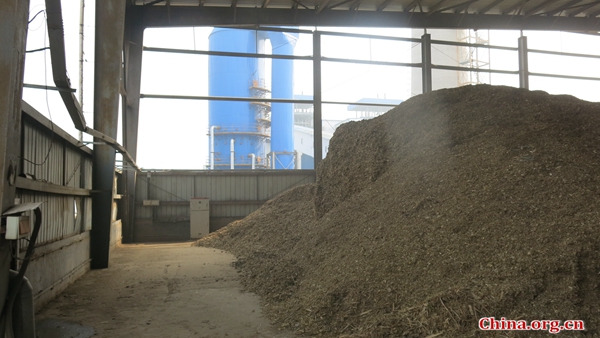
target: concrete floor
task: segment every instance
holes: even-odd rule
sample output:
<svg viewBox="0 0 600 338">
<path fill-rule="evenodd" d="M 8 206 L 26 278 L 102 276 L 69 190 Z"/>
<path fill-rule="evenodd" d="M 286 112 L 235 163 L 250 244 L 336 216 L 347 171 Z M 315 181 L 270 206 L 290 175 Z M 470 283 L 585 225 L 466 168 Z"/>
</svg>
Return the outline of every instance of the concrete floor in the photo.
<svg viewBox="0 0 600 338">
<path fill-rule="evenodd" d="M 235 258 L 231 254 L 218 250 L 191 246 L 191 242 L 174 244 L 140 244 L 120 246 L 113 252 L 109 269 L 90 271 L 49 304 L 36 315 L 38 338 L 70 337 L 74 338 L 101 337 L 147 337 L 270 338 L 296 337 L 295 335 L 277 330 L 263 317 L 258 297 L 248 292 L 243 292 L 235 270 L 231 265 Z"/>
</svg>

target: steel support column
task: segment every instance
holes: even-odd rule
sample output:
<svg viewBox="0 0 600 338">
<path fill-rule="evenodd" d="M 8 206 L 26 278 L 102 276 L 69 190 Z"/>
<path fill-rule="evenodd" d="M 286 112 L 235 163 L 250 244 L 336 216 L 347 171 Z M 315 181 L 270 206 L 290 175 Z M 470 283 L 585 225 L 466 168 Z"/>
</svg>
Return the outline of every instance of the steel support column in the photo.
<svg viewBox="0 0 600 338">
<path fill-rule="evenodd" d="M 27 19 L 30 1 L 0 0 L 0 47 L 0 89 L 0 167 L 2 175 L 0 177 L 0 203 L 3 211 L 14 203 L 16 188 L 9 178 L 18 175 L 21 123 L 21 104 L 24 72 L 25 50 L 27 31 Z"/>
<path fill-rule="evenodd" d="M 126 94 L 123 98 L 123 138 L 124 146 L 128 151 L 133 159 L 136 160 L 137 152 L 140 92 L 143 46 L 143 39 L 144 27 L 139 24 L 140 20 L 136 13 L 127 12 L 126 27 L 124 46 L 125 66 L 124 73 L 125 88 Z M 123 211 L 122 226 L 123 242 L 130 243 L 134 241 L 135 201 L 135 195 L 137 171 L 132 168 L 128 168 L 123 173 L 125 191 L 123 193 Z"/>
<path fill-rule="evenodd" d="M 29 1 L 5 0 L 0 0 L 0 174 L 0 213 L 13 205 L 16 193 L 15 180 L 20 171 L 19 166 L 21 123 L 21 104 L 24 72 L 25 50 L 27 33 L 29 6 Z M 8 243 L 2 235 L 0 239 L 0 297 L 3 306 L 7 295 L 9 284 L 9 270 L 11 255 Z M 6 320 L 1 320 L 0 325 L 0 333 L 4 336 Z M 3 313 L 0 317 L 6 319 Z"/>
<path fill-rule="evenodd" d="M 321 32 L 313 32 L 313 96 L 314 104 L 313 121 L 314 143 L 314 169 L 316 170 L 323 158 L 322 143 L 322 93 L 321 70 Z"/>
<path fill-rule="evenodd" d="M 528 57 L 527 36 L 521 36 L 518 40 L 518 50 L 519 72 L 519 87 L 522 88 L 529 89 L 529 84 Z"/>
<path fill-rule="evenodd" d="M 94 129 L 114 139 L 117 135 L 119 94 L 120 82 L 126 0 L 106 0 L 96 2 L 95 60 L 94 99 Z M 115 150 L 107 145 L 95 145 L 93 159 L 93 187 L 91 244 L 91 269 L 107 268 L 109 263 L 111 216 L 115 167 Z M 103 142 L 98 138 L 94 138 L 94 142 Z"/>
<path fill-rule="evenodd" d="M 431 35 L 426 33 L 427 34 L 422 35 L 421 49 L 422 67 L 422 89 L 423 93 L 427 93 L 432 91 L 432 75 L 431 52 Z"/>
</svg>

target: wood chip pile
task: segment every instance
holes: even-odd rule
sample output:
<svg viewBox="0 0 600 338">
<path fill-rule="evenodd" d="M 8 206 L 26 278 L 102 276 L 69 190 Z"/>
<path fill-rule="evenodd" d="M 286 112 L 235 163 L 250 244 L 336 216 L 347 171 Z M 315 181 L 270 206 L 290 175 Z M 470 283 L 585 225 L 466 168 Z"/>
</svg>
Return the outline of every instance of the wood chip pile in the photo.
<svg viewBox="0 0 600 338">
<path fill-rule="evenodd" d="M 547 336 L 548 332 L 479 332 L 477 324 L 480 317 L 534 320 L 539 319 L 584 319 L 587 332 L 560 332 L 561 337 L 600 337 L 600 115 L 600 104 L 585 102 L 569 96 L 557 96 L 513 88 L 482 85 L 442 90 L 414 97 L 376 119 L 340 125 L 332 139 L 327 157 L 317 169 L 317 182 L 292 189 L 270 201 L 249 216 L 200 241 L 199 245 L 215 247 L 235 253 L 245 288 L 262 296 L 267 314 L 276 323 L 301 334 L 328 337 L 498 337 Z"/>
</svg>

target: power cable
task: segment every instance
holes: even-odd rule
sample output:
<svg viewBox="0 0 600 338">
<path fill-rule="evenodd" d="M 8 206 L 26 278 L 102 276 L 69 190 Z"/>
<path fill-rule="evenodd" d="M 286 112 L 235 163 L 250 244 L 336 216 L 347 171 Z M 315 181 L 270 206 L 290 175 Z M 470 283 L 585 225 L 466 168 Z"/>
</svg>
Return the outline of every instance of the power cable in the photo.
<svg viewBox="0 0 600 338">
<path fill-rule="evenodd" d="M 33 18 L 28 21 L 28 25 L 29 24 L 35 20 L 37 16 L 43 12 L 45 12 L 45 9 L 38 11 L 34 16 Z"/>
<path fill-rule="evenodd" d="M 44 48 L 40 48 L 32 50 L 27 50 L 26 53 L 30 53 L 42 51 L 49 49 L 49 47 L 42 47 Z"/>
<path fill-rule="evenodd" d="M 50 144 L 47 152 L 44 159 L 41 163 L 37 163 L 22 156 L 19 156 L 22 160 L 35 166 L 41 166 L 45 164 L 49 158 L 54 141 L 54 134 L 55 136 L 54 128 L 54 124 L 52 118 L 49 102 L 48 93 L 48 88 L 45 91 L 45 99 L 48 112 L 51 129 L 51 133 Z M 44 50 L 44 82 L 46 87 L 48 86 L 47 71 L 47 54 L 46 50 L 50 47 L 46 47 Z M 46 20 L 45 30 L 44 35 L 44 47 L 47 43 L 47 33 L 48 35 L 47 26 L 47 18 L 45 10 L 41 10 L 36 16 L 42 12 L 43 12 Z"/>
</svg>

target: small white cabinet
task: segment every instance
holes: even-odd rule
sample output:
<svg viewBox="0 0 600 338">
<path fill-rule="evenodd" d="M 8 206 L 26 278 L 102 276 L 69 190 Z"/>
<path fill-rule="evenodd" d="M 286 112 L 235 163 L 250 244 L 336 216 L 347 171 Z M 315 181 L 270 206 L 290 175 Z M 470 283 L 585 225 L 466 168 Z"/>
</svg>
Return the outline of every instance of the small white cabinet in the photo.
<svg viewBox="0 0 600 338">
<path fill-rule="evenodd" d="M 190 239 L 197 239 L 207 235 L 209 232 L 209 198 L 190 198 Z"/>
</svg>

